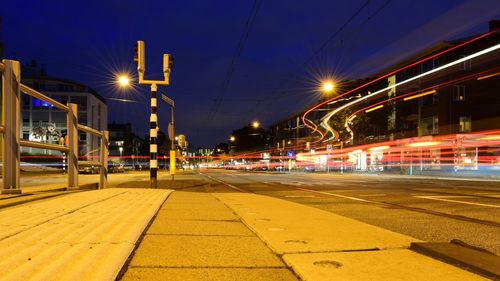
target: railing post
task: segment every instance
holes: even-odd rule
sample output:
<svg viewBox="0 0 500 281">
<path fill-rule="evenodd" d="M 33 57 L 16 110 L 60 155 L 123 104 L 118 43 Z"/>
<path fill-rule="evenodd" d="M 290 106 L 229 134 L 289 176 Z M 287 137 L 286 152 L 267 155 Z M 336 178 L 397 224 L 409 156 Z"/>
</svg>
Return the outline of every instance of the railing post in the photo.
<svg viewBox="0 0 500 281">
<path fill-rule="evenodd" d="M 77 129 L 78 121 L 78 111 L 77 104 L 69 103 L 68 106 L 69 110 L 67 116 L 67 135 L 69 150 L 67 158 L 68 168 L 68 189 L 73 189 L 78 188 L 78 127 Z"/>
<path fill-rule="evenodd" d="M 1 191 L 2 194 L 17 194 L 21 193 L 20 180 L 20 108 L 20 77 L 21 73 L 19 61 L 3 60 L 4 66 L 3 80 L 2 87 L 3 91 L 2 100 L 2 125 L 4 128 L 4 133 L 0 134 L 2 139 L 2 147 L 3 163 L 2 167 L 3 175 L 3 185 Z"/>
<path fill-rule="evenodd" d="M 109 132 L 107 131 L 102 131 L 101 141 L 100 146 L 100 155 L 101 163 L 100 174 L 100 178 L 99 189 L 103 189 L 106 188 L 107 184 L 108 166 L 108 142 Z"/>
</svg>

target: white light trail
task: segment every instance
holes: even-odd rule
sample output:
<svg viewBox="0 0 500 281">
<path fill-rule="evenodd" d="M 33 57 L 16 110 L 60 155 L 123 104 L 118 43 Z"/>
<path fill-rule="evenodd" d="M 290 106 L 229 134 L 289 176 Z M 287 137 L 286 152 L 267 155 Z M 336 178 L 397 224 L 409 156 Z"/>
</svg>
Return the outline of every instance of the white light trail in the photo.
<svg viewBox="0 0 500 281">
<path fill-rule="evenodd" d="M 367 99 L 381 94 L 389 90 L 400 86 L 406 84 L 415 80 L 445 69 L 463 62 L 483 55 L 494 51 L 500 49 L 500 44 L 498 44 L 483 50 L 449 63 L 426 72 L 415 76 L 408 79 L 382 89 L 350 102 L 335 109 L 329 113 L 323 118 L 322 123 L 328 124 L 331 117 L 340 111 Z M 330 133 L 335 134 L 330 129 Z"/>
</svg>

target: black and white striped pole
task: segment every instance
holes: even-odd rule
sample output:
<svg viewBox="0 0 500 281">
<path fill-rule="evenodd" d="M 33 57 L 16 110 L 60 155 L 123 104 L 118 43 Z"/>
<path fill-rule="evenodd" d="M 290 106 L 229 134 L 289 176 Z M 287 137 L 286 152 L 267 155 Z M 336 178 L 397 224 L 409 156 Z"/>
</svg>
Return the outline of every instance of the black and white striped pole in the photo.
<svg viewBox="0 0 500 281">
<path fill-rule="evenodd" d="M 173 58 L 168 54 L 163 54 L 163 64 L 164 80 L 144 80 L 145 66 L 145 45 L 143 41 L 138 41 L 135 47 L 135 55 L 134 60 L 138 65 L 137 69 L 139 78 L 139 84 L 144 84 L 151 85 L 151 104 L 150 127 L 150 188 L 157 188 L 157 176 L 158 168 L 157 155 L 158 151 L 157 142 L 158 128 L 157 105 L 157 85 L 169 85 L 169 81 L 170 71 L 173 65 Z"/>
<path fill-rule="evenodd" d="M 157 134 L 158 130 L 157 129 L 158 125 L 157 114 L 157 88 L 156 84 L 151 84 L 151 104 L 150 127 L 150 188 L 157 188 L 157 150 L 158 152 L 157 145 Z"/>
</svg>

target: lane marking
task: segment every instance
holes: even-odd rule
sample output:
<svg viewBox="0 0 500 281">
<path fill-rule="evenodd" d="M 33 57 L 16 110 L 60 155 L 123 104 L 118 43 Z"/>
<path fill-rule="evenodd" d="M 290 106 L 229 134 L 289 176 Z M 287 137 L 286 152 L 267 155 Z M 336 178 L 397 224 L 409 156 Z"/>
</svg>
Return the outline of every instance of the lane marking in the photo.
<svg viewBox="0 0 500 281">
<path fill-rule="evenodd" d="M 378 203 L 376 202 L 375 202 L 359 198 L 347 196 L 321 191 L 314 190 L 303 188 L 297 188 L 295 189 L 299 190 L 316 193 L 326 195 L 333 196 L 341 198 L 364 202 L 371 203 Z"/>
<path fill-rule="evenodd" d="M 208 175 L 207 176 L 207 177 L 213 180 L 223 184 L 230 187 L 231 188 L 244 193 L 247 193 L 247 191 L 230 184 L 215 178 Z"/>
<path fill-rule="evenodd" d="M 362 195 L 358 195 L 361 197 L 373 197 L 386 196 L 386 194 L 366 194 Z"/>
<path fill-rule="evenodd" d="M 496 208 L 500 208 L 500 205 L 495 205 L 479 203 L 468 202 L 466 201 L 454 200 L 442 198 L 443 197 L 450 197 L 448 196 L 415 196 L 413 197 L 431 200 L 441 201 L 448 202 L 457 203 L 462 204 L 479 206 Z M 465 197 L 468 198 L 472 198 L 470 197 Z M 463 197 L 462 197 L 460 198 L 465 198 Z"/>
<path fill-rule="evenodd" d="M 265 181 L 261 182 L 267 185 L 276 185 L 276 183 L 269 182 Z"/>
<path fill-rule="evenodd" d="M 315 198 L 315 196 L 313 195 L 286 195 L 285 198 Z"/>
</svg>

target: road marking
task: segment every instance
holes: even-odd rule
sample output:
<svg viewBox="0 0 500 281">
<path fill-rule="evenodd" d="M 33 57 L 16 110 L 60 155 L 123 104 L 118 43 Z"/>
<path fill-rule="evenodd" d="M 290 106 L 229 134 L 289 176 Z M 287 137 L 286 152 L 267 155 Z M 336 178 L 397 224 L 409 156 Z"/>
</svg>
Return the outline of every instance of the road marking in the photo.
<svg viewBox="0 0 500 281">
<path fill-rule="evenodd" d="M 280 182 L 280 184 L 285 185 L 293 185 L 298 186 L 307 185 L 307 183 L 299 182 L 295 181 L 293 182 Z"/>
<path fill-rule="evenodd" d="M 496 208 L 500 208 L 500 205 L 494 205 L 488 204 L 476 203 L 464 201 L 454 200 L 442 198 L 443 197 L 451 197 L 449 196 L 414 196 L 414 197 L 431 200 L 441 201 L 457 203 L 461 204 L 474 205 L 479 206 Z M 462 197 L 459 198 L 473 198 L 471 197 L 466 197 Z M 457 197 L 456 195 L 455 198 Z"/>
<path fill-rule="evenodd" d="M 248 191 L 239 188 L 235 186 L 220 180 L 215 178 L 208 175 L 207 176 L 207 177 L 213 180 L 223 184 L 238 191 L 246 193 Z"/>
<path fill-rule="evenodd" d="M 316 196 L 312 195 L 286 195 L 285 198 L 313 198 Z"/>
<path fill-rule="evenodd" d="M 269 182 L 265 181 L 261 182 L 268 185 L 276 185 L 276 183 Z"/>
<path fill-rule="evenodd" d="M 364 202 L 373 203 L 375 202 L 359 198 L 347 196 L 326 192 L 314 190 L 302 188 L 297 188 L 295 189 L 305 191 L 317 193 L 325 195 L 333 196 L 341 198 L 347 199 Z"/>
<path fill-rule="evenodd" d="M 358 195 L 361 197 L 375 197 L 382 196 L 386 196 L 386 194 L 365 194 L 363 195 Z"/>
</svg>

